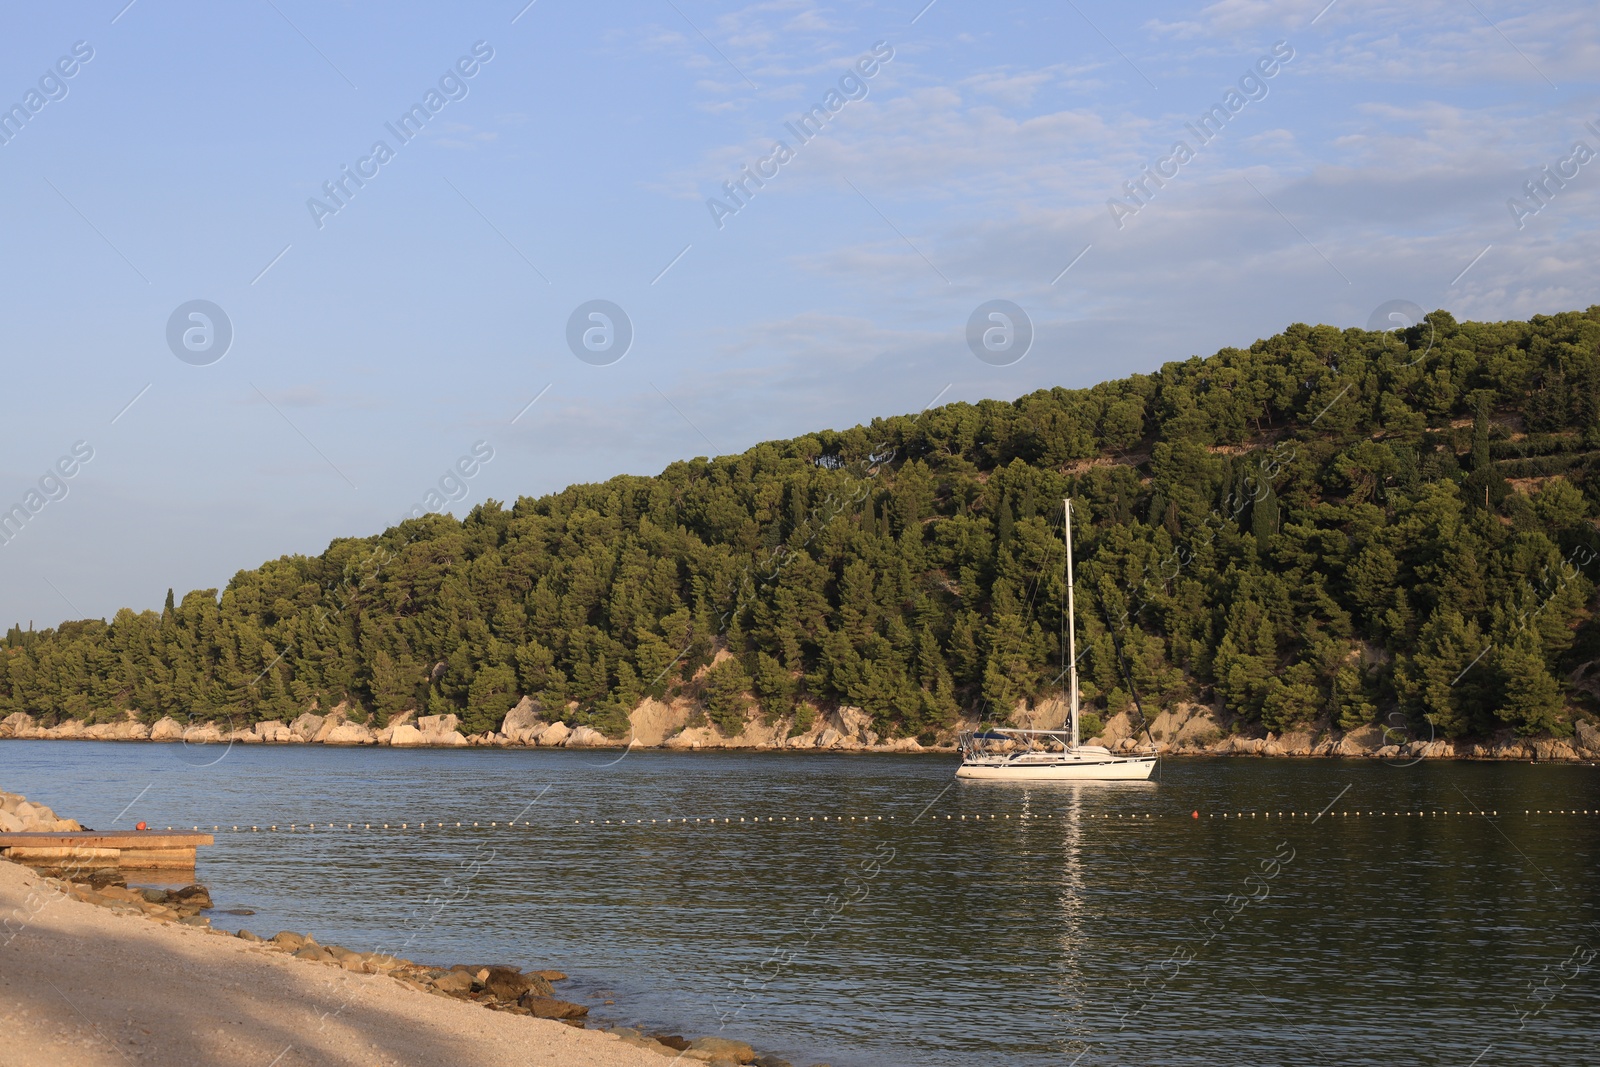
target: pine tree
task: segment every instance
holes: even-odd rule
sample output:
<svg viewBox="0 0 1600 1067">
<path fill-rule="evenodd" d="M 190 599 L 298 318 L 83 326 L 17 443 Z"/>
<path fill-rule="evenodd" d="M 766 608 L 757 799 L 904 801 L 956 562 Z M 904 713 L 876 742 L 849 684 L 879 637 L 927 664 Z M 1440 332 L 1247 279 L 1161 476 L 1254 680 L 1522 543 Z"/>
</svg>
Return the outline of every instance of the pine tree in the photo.
<svg viewBox="0 0 1600 1067">
<path fill-rule="evenodd" d="M 702 701 L 709 717 L 726 735 L 735 736 L 743 732 L 747 705 L 745 695 L 753 683 L 736 657 L 729 656 L 708 670 L 702 681 Z"/>
<path fill-rule="evenodd" d="M 1562 719 L 1562 703 L 1560 687 L 1547 668 L 1535 634 L 1532 630 L 1524 628 L 1515 631 L 1508 644 L 1496 648 L 1495 664 L 1503 685 L 1502 717 L 1515 726 L 1518 732 L 1525 735 L 1549 732 L 1566 732 Z"/>
</svg>

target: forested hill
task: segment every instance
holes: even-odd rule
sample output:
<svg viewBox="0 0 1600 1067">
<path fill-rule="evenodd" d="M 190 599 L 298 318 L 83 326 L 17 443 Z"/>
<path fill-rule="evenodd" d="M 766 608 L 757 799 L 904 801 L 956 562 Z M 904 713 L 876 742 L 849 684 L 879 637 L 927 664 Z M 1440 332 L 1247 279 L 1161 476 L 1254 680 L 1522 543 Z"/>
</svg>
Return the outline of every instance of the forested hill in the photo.
<svg viewBox="0 0 1600 1067">
<path fill-rule="evenodd" d="M 319 558 L 283 557 L 163 609 L 6 634 L 0 657 L 0 711 L 104 721 L 132 708 L 143 718 L 291 718 L 309 706 L 348 702 L 380 723 L 403 709 L 460 713 L 469 732 L 489 729 L 525 693 L 552 715 L 618 732 L 643 697 L 689 696 L 733 730 L 753 700 L 769 715 L 808 722 L 818 707 L 860 705 L 885 735 L 921 734 L 968 714 L 998 719 L 1061 688 L 1062 497 L 1074 499 L 1084 695 L 1103 715 L 1128 703 L 1130 680 L 1147 709 L 1182 699 L 1212 701 L 1270 728 L 1325 722 L 1351 727 L 1399 712 L 1447 737 L 1515 729 L 1563 735 L 1595 706 L 1589 662 L 1600 654 L 1590 603 L 1599 571 L 1600 307 L 1520 322 L 1459 324 L 1445 311 L 1395 334 L 1296 325 L 1273 338 L 1080 391 L 1060 388 L 758 445 L 739 456 L 675 463 L 655 478 L 626 476 L 504 506 L 491 500 L 460 521 L 439 514 L 408 521 L 375 537 L 335 541 Z"/>
</svg>

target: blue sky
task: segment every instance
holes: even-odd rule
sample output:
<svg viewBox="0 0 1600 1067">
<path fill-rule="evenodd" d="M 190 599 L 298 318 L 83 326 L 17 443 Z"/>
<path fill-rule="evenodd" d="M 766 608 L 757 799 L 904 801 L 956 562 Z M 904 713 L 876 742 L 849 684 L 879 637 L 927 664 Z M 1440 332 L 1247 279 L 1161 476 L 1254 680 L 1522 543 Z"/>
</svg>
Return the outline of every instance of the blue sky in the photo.
<svg viewBox="0 0 1600 1067">
<path fill-rule="evenodd" d="M 1269 335 L 1296 321 L 1360 327 L 1388 299 L 1493 320 L 1588 307 L 1596 298 L 1600 159 L 1583 167 L 1519 220 L 1506 203 L 1583 141 L 1600 152 L 1600 35 L 1590 6 L 1499 2 L 1154 4 L 703 2 L 384 4 L 250 0 L 229 4 L 113 0 L 10 8 L 0 38 L 0 106 L 22 105 L 0 146 L 1 507 L 36 505 L 0 551 L 0 624 L 57 621 L 158 606 L 167 588 L 222 587 L 238 569 L 392 525 L 481 440 L 493 451 L 449 511 L 608 477 L 956 399 L 1012 398 L 1043 386 L 1082 386 Z M 976 359 L 965 337 L 974 308 L 996 298 L 1018 304 L 1033 323 L 1033 347 L 1017 362 Z M 579 360 L 567 343 L 568 317 L 595 298 L 621 307 L 635 335 L 624 358 Z M 221 307 L 233 332 L 226 355 L 179 360 L 167 343 L 168 318 L 193 299 Z M 786 159 L 721 226 L 707 202 L 782 142 Z M 322 191 L 347 166 L 372 175 L 339 206 Z M 787 127 L 816 104 L 838 109 L 804 144 Z M 1219 104 L 1228 121 L 1206 144 L 1186 128 Z M 408 142 L 388 130 L 417 103 L 427 119 Z M 1173 176 L 1125 199 L 1148 165 Z"/>
</svg>

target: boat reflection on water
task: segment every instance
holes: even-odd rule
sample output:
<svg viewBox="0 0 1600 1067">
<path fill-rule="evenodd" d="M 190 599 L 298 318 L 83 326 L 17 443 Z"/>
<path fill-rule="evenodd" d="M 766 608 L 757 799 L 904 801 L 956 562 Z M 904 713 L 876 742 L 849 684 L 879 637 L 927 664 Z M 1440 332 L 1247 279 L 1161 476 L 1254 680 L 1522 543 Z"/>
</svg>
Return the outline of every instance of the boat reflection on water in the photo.
<svg viewBox="0 0 1600 1067">
<path fill-rule="evenodd" d="M 1057 947 L 1053 964 L 1060 1001 L 1057 1048 L 1063 1064 L 1077 1063 L 1090 1049 L 1094 1036 L 1104 1036 L 1106 1012 L 1113 1010 L 1116 992 L 1109 987 L 1102 967 L 1091 973 L 1091 962 L 1103 958 L 1107 915 L 1097 915 L 1087 894 L 1093 878 L 1090 852 L 1085 843 L 1085 819 L 1112 814 L 1099 809 L 1123 806 L 1130 793 L 1153 798 L 1159 784 L 1149 780 L 1029 781 L 995 779 L 987 787 L 1014 790 L 1020 795 L 1019 812 L 1023 825 L 1046 835 L 1021 834 L 1015 844 L 1019 859 L 1045 854 L 1060 857 L 1053 881 L 1059 933 L 1052 939 Z M 1090 1021 L 1101 1018 L 1102 1026 Z"/>
</svg>

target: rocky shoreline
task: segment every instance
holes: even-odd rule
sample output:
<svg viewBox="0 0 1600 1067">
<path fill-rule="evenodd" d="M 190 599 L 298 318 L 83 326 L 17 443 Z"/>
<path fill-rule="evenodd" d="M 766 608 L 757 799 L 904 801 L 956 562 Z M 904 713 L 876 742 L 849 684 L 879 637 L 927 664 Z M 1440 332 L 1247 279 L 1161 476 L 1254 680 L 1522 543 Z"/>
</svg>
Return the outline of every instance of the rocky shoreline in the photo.
<svg viewBox="0 0 1600 1067">
<path fill-rule="evenodd" d="M 67 898 L 158 923 L 195 927 L 217 935 L 233 937 L 296 959 L 360 974 L 386 976 L 415 991 L 445 997 L 498 1012 L 557 1021 L 583 1030 L 590 1008 L 558 997 L 553 984 L 568 980 L 561 971 L 545 969 L 526 971 L 505 964 L 460 964 L 436 967 L 384 953 L 355 951 L 335 944 L 320 944 L 313 936 L 284 930 L 266 939 L 244 928 L 232 933 L 211 927 L 212 898 L 206 886 L 194 884 L 171 890 L 128 886 L 124 870 L 101 867 L 27 865 L 44 879 L 46 889 Z M 602 1029 L 623 1043 L 681 1061 L 706 1064 L 710 1067 L 794 1067 L 787 1060 L 759 1054 L 748 1043 L 714 1035 L 688 1039 L 680 1035 L 612 1025 Z M 16 794 L 0 791 L 0 827 L 10 832 L 74 832 L 83 829 L 75 820 L 58 818 L 52 810 Z"/>
<path fill-rule="evenodd" d="M 148 725 L 130 710 L 114 721 L 88 724 L 72 718 L 46 728 L 28 713 L 15 713 L 0 721 L 0 738 L 178 742 L 186 744 L 315 744 L 348 746 L 647 749 L 953 754 L 957 732 L 977 725 L 968 721 L 920 738 L 884 738 L 872 730 L 872 718 L 859 708 L 844 706 L 815 714 L 803 730 L 789 718 L 770 723 L 753 714 L 734 735 L 706 722 L 688 702 L 643 701 L 632 713 L 626 735 L 613 738 L 591 727 L 544 719 L 537 705 L 525 698 L 508 712 L 495 732 L 463 733 L 458 716 L 401 713 L 380 728 L 356 719 L 343 704 L 323 714 L 311 709 L 291 721 L 261 721 L 247 727 L 211 720 L 183 724 L 168 716 Z M 1456 740 L 1433 737 L 1425 725 L 1420 731 L 1376 724 L 1341 731 L 1326 723 L 1280 733 L 1245 730 L 1217 707 L 1183 702 L 1151 719 L 1148 734 L 1127 712 L 1113 716 L 1090 742 L 1126 752 L 1152 744 L 1160 754 L 1210 756 L 1360 757 L 1382 759 L 1471 759 L 1586 762 L 1600 760 L 1600 727 L 1579 720 L 1572 737 L 1522 737 L 1505 730 L 1492 737 Z M 1017 708 L 1012 720 L 1021 727 L 1060 728 L 1066 708 L 1057 700 Z"/>
</svg>

